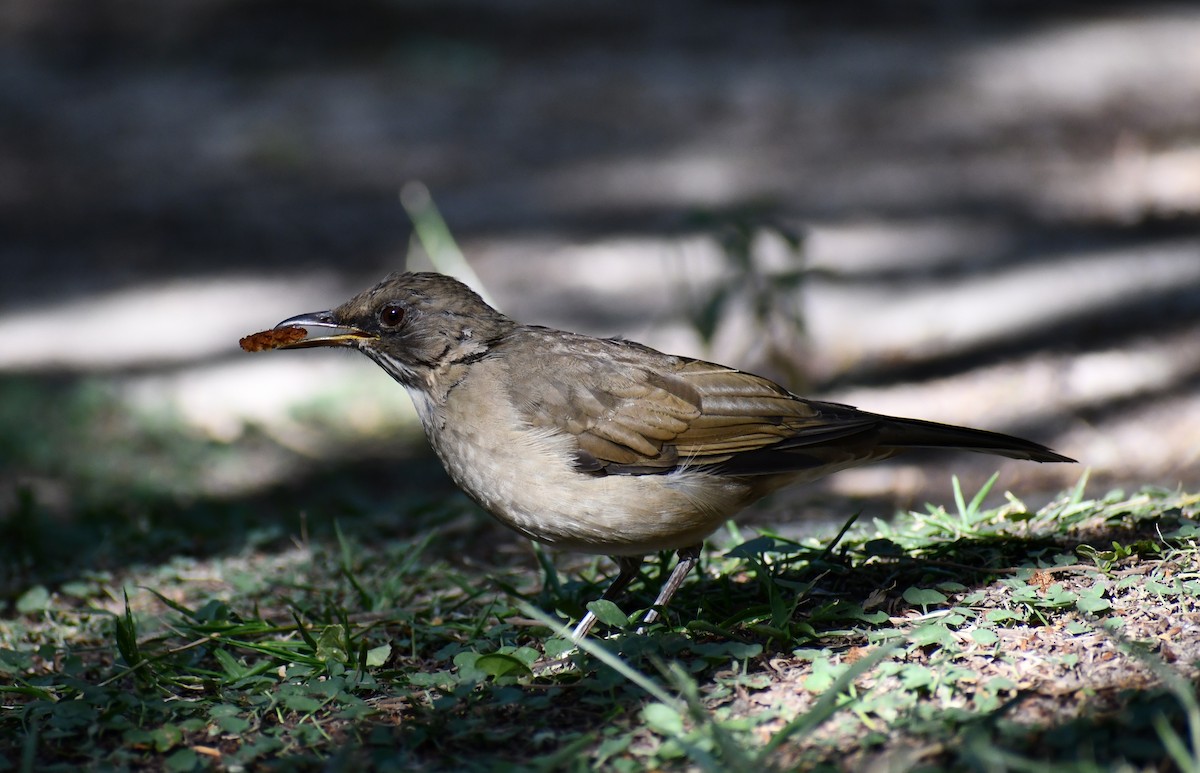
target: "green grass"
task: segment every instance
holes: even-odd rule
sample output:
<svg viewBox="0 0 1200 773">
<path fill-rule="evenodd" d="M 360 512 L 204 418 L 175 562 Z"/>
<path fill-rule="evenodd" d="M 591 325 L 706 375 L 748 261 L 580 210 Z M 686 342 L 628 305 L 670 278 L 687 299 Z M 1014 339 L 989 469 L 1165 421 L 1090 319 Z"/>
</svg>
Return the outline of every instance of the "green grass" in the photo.
<svg viewBox="0 0 1200 773">
<path fill-rule="evenodd" d="M 1023 770 L 1153 769 L 1166 758 L 1179 769 L 1200 770 L 1200 712 L 1193 694 L 1200 643 L 1194 616 L 1200 596 L 1199 495 L 1154 490 L 1088 499 L 1082 485 L 1034 513 L 1010 494 L 1000 507 L 984 507 L 985 493 L 882 523 L 854 524 L 836 540 L 792 542 L 770 534 L 728 534 L 731 549 L 705 551 L 701 575 L 684 586 L 665 621 L 638 635 L 636 622 L 664 571 L 652 561 L 630 598 L 601 607 L 600 637 L 573 651 L 562 626 L 596 597 L 607 579 L 596 561 L 576 576 L 537 575 L 528 556 L 501 558 L 479 546 L 498 534 L 459 497 L 404 498 L 396 511 L 330 494 L 302 520 L 270 515 L 271 532 L 212 550 L 190 550 L 186 527 L 163 524 L 157 549 L 132 548 L 136 560 L 119 567 L 92 554 L 73 571 L 60 559 L 46 574 L 13 542 L 0 549 L 6 561 L 20 561 L 0 623 L 0 770 L 131 769 L 494 769 L 639 770 L 654 766 L 725 770 L 854 769 L 877 763 L 908 769 Z M 34 528 L 49 543 L 42 505 L 28 491 L 2 515 L 7 534 Z M 247 503 L 205 503 L 190 517 L 222 530 L 246 517 Z M 154 536 L 154 529 L 112 516 L 105 524 L 111 548 Z M 537 661 L 559 656 L 567 665 L 546 672 Z"/>
<path fill-rule="evenodd" d="M 956 491 L 953 504 L 874 523 L 848 523 L 842 533 L 797 543 L 770 533 L 723 532 L 662 622 L 639 635 L 637 622 L 670 564 L 654 560 L 620 605 L 596 602 L 611 569 L 598 559 L 560 574 L 454 492 L 431 459 L 351 457 L 336 412 L 313 406 L 305 424 L 324 428 L 324 459 L 301 458 L 252 428 L 232 446 L 189 430 L 169 415 L 134 411 L 107 382 L 48 384 L 32 379 L 0 382 L 0 613 L 0 770 L 500 769 L 637 770 L 654 767 L 717 770 L 857 769 L 871 764 L 906 769 L 1033 770 L 1179 769 L 1200 771 L 1200 713 L 1193 693 L 1200 647 L 1195 618 L 1200 582 L 1196 494 L 1154 490 L 1089 499 L 1084 483 L 1035 512 L 1015 497 Z M 252 468 L 264 451 L 291 471 L 288 479 L 248 494 L 213 493 L 203 482 L 213 467 Z M 563 628 L 590 604 L 600 617 L 599 638 L 574 651 Z"/>
</svg>

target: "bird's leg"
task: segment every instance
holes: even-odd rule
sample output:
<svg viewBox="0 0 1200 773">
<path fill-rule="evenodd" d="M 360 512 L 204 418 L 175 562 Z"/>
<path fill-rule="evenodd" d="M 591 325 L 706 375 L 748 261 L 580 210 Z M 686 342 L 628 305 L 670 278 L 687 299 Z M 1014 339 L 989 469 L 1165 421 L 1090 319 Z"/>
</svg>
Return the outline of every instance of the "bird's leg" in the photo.
<svg viewBox="0 0 1200 773">
<path fill-rule="evenodd" d="M 643 632 L 645 626 L 654 622 L 658 617 L 660 609 L 665 609 L 671 599 L 698 561 L 702 545 L 695 545 L 677 550 L 678 560 L 670 576 L 661 589 L 651 609 L 646 613 L 638 632 Z"/>
<path fill-rule="evenodd" d="M 604 600 L 612 600 L 621 594 L 638 575 L 643 558 L 639 556 L 613 556 L 612 560 L 616 562 L 619 571 L 618 575 L 610 584 L 600 598 Z M 572 635 L 572 640 L 577 641 L 585 637 L 593 626 L 597 619 L 594 613 L 589 610 L 576 627 Z"/>
</svg>

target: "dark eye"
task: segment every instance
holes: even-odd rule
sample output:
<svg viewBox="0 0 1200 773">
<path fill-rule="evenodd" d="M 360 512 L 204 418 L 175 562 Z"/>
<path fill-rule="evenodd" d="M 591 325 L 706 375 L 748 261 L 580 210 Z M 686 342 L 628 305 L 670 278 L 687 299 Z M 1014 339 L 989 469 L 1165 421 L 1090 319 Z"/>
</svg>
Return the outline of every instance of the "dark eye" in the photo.
<svg viewBox="0 0 1200 773">
<path fill-rule="evenodd" d="M 405 309 L 401 304 L 395 303 L 389 303 L 380 310 L 378 316 L 381 326 L 388 328 L 393 328 L 398 326 L 404 321 L 405 315 Z"/>
</svg>

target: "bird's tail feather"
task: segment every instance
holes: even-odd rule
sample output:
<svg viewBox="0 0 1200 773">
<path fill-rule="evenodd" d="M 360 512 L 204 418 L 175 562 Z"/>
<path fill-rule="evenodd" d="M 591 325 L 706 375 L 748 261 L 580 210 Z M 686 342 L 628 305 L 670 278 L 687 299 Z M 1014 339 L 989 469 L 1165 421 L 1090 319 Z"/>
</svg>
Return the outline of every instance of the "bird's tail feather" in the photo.
<svg viewBox="0 0 1200 773">
<path fill-rule="evenodd" d="M 920 420 L 889 417 L 881 417 L 882 421 L 878 429 L 878 445 L 899 448 L 941 448 L 971 451 L 1040 462 L 1075 462 L 1075 460 L 1060 454 L 1041 444 L 1001 433 Z"/>
</svg>

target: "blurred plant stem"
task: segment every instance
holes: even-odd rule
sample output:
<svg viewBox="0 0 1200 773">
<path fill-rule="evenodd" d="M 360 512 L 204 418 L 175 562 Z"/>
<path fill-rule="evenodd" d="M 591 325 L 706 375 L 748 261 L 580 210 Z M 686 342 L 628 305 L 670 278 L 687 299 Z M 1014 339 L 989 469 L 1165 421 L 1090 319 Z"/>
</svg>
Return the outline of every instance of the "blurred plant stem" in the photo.
<svg viewBox="0 0 1200 773">
<path fill-rule="evenodd" d="M 427 258 L 437 271 L 455 277 L 479 293 L 483 300 L 494 308 L 499 307 L 462 253 L 435 203 L 427 186 L 418 181 L 410 181 L 401 188 L 399 195 L 400 202 L 413 223 L 415 236 Z"/>
</svg>

